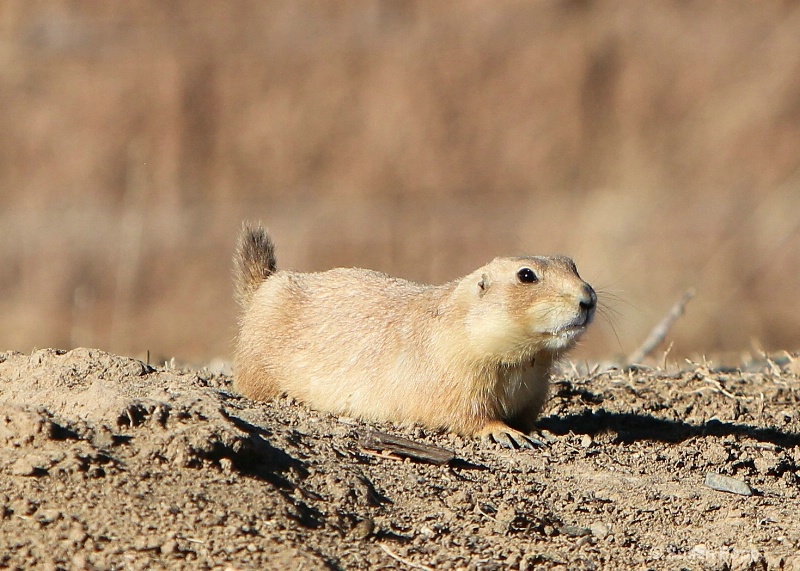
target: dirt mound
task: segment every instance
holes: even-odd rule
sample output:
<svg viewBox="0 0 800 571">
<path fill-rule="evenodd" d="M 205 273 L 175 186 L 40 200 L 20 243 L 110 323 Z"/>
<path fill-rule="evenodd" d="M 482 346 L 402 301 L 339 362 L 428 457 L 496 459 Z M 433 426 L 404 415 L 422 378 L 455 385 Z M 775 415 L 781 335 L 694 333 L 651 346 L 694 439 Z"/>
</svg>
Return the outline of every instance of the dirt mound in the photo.
<svg viewBox="0 0 800 571">
<path fill-rule="evenodd" d="M 456 452 L 456 460 L 441 466 L 377 455 L 358 445 L 368 425 L 312 411 L 287 400 L 258 404 L 233 394 L 228 376 L 212 372 L 159 367 L 96 350 L 78 349 L 69 352 L 45 350 L 29 355 L 0 353 L 0 568 L 89 569 L 334 569 L 411 568 L 452 569 L 613 568 L 800 569 L 800 417 L 800 362 L 790 357 L 741 370 L 719 370 L 703 364 L 684 371 L 638 370 L 572 374 L 558 379 L 540 426 L 550 445 L 533 453 L 495 449 L 450 434 L 390 425 L 372 427 Z"/>
</svg>

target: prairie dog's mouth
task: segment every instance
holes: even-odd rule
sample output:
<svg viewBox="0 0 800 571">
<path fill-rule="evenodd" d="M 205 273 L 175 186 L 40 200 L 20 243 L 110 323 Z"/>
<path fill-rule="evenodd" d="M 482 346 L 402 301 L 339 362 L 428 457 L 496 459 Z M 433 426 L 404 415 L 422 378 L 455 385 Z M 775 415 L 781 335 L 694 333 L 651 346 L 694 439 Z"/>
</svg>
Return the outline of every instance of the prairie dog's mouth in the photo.
<svg viewBox="0 0 800 571">
<path fill-rule="evenodd" d="M 577 317 L 571 321 L 547 332 L 554 336 L 573 336 L 581 333 L 586 330 L 588 326 L 591 322 L 594 314 L 594 312 L 588 312 L 585 314 Z"/>
<path fill-rule="evenodd" d="M 550 340 L 550 344 L 559 345 L 565 347 L 570 345 L 587 330 L 593 319 L 595 314 L 594 307 L 581 307 L 580 310 L 570 315 L 566 315 L 545 327 L 539 330 L 539 334 Z"/>
</svg>

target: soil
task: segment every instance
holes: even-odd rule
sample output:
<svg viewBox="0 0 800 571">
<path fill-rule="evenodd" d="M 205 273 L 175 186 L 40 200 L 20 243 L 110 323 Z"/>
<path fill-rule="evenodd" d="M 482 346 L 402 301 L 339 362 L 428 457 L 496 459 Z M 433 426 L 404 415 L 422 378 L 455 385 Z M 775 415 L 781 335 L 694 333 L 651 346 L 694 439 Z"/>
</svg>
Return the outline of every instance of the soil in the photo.
<svg viewBox="0 0 800 571">
<path fill-rule="evenodd" d="M 553 382 L 552 396 L 538 426 L 547 445 L 533 451 L 510 450 L 419 427 L 364 423 L 317 412 L 286 399 L 270 403 L 253 402 L 236 395 L 225 372 L 158 367 L 93 349 L 0 354 L 0 569 L 670 569 L 800 569 L 800 358 L 789 355 L 731 370 L 693 363 L 685 369 L 581 370 L 571 366 Z M 359 442 L 371 428 L 454 451 L 456 459 L 441 466 L 365 450 Z M 707 475 L 730 476 L 740 492 L 713 489 Z"/>
</svg>

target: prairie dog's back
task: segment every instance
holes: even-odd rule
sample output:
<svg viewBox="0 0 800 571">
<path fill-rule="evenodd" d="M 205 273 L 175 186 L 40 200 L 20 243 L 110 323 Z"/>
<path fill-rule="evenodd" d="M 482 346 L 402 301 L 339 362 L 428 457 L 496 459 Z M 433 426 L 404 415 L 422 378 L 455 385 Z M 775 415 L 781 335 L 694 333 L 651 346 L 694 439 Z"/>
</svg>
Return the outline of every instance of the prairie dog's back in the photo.
<svg viewBox="0 0 800 571">
<path fill-rule="evenodd" d="M 393 278 L 370 270 L 339 268 L 317 273 L 275 272 L 258 287 L 242 320 L 237 355 L 236 389 L 246 395 L 261 399 L 264 386 L 271 386 L 270 394 L 287 393 L 318 408 L 330 411 L 369 417 L 364 411 L 381 410 L 388 412 L 372 415 L 376 419 L 398 414 L 411 415 L 397 405 L 410 401 L 406 398 L 409 390 L 424 392 L 424 387 L 417 386 L 425 376 L 419 367 L 432 366 L 425 357 L 432 341 L 430 320 L 434 318 L 443 289 Z M 249 368 L 247 363 L 260 363 L 259 367 Z"/>
</svg>

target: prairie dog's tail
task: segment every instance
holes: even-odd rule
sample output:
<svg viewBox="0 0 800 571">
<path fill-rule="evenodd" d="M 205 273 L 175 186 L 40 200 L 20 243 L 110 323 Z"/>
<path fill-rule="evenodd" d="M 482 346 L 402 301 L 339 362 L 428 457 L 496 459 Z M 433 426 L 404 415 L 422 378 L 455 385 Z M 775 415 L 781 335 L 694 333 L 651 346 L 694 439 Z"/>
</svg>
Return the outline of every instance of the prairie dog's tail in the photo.
<svg viewBox="0 0 800 571">
<path fill-rule="evenodd" d="M 276 271 L 276 261 L 273 242 L 266 229 L 260 224 L 254 227 L 245 222 L 239 236 L 238 243 L 234 257 L 234 297 L 243 309 L 247 308 L 254 293 L 260 284 Z"/>
</svg>

